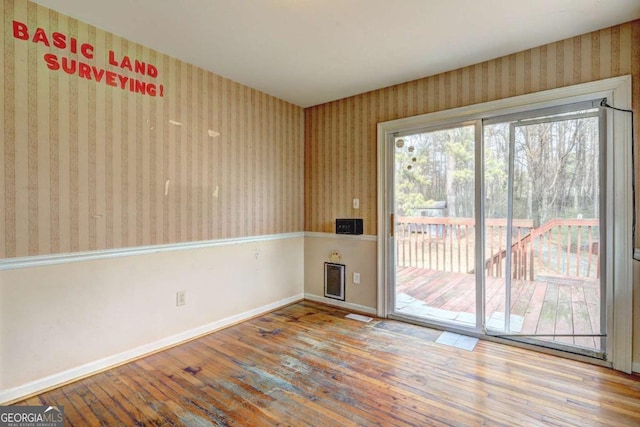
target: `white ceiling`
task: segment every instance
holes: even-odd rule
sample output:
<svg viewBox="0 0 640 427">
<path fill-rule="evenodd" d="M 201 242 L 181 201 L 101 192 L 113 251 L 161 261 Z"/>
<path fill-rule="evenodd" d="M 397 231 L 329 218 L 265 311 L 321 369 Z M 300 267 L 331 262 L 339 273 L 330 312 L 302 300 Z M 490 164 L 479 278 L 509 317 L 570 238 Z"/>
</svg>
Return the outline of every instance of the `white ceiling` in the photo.
<svg viewBox="0 0 640 427">
<path fill-rule="evenodd" d="M 218 74 L 301 106 L 305 107 L 455 69 L 551 42 L 640 18 L 640 0 L 107 0 L 36 0 L 40 4 Z"/>
</svg>

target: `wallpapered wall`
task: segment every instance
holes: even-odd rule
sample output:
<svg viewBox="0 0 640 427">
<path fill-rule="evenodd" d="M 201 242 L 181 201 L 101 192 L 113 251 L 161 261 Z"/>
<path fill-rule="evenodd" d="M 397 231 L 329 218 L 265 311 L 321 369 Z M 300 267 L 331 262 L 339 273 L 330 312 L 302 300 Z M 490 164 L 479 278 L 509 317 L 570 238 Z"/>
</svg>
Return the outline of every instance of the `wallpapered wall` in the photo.
<svg viewBox="0 0 640 427">
<path fill-rule="evenodd" d="M 303 109 L 24 0 L 3 0 L 0 6 L 3 18 L 0 96 L 0 118 L 2 125 L 0 159 L 0 258 L 4 258 L 303 231 Z M 155 95 L 132 92 L 128 82 L 122 87 L 120 77 L 155 85 Z M 135 61 L 146 64 L 145 70 L 135 69 Z M 15 31 L 14 20 L 25 25 Z M 82 44 L 92 47 L 83 53 Z M 130 71 L 125 56 L 132 62 Z M 77 60 L 73 72 L 71 60 Z M 78 40 L 74 49 L 71 38 Z"/>
<path fill-rule="evenodd" d="M 640 108 L 640 20 L 598 31 L 445 73 L 305 109 L 305 231 L 333 232 L 335 217 L 363 217 L 365 224 L 365 234 L 377 234 L 376 191 L 377 180 L 376 127 L 378 122 L 438 111 L 622 75 L 632 74 L 633 96 L 632 102 L 637 116 Z M 360 210 L 353 210 L 351 200 L 356 197 L 360 198 Z M 640 120 L 636 120 L 636 146 L 638 139 Z M 637 146 L 636 157 L 640 150 Z"/>
</svg>

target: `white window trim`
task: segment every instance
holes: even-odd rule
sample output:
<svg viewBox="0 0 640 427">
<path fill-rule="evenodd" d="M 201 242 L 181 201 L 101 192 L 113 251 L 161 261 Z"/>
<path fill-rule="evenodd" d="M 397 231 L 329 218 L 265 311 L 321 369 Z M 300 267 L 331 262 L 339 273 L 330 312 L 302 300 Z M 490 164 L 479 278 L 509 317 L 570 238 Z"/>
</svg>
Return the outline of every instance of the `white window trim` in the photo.
<svg viewBox="0 0 640 427">
<path fill-rule="evenodd" d="M 607 111 L 607 193 L 607 236 L 608 258 L 606 262 L 606 280 L 613 285 L 608 287 L 607 301 L 613 304 L 608 309 L 607 329 L 612 338 L 610 360 L 612 368 L 629 373 L 632 371 L 633 282 L 632 265 L 633 246 L 632 237 L 632 214 L 631 121 L 629 114 Z M 386 318 L 390 311 L 387 283 L 393 273 L 392 268 L 387 263 L 387 254 L 390 249 L 389 190 L 387 186 L 391 163 L 386 145 L 387 138 L 395 132 L 424 127 L 425 123 L 436 125 L 473 120 L 598 98 L 607 98 L 609 104 L 620 109 L 631 109 L 631 75 L 614 78 L 519 96 L 453 109 L 379 123 L 377 128 L 378 178 L 378 242 L 377 315 Z"/>
</svg>

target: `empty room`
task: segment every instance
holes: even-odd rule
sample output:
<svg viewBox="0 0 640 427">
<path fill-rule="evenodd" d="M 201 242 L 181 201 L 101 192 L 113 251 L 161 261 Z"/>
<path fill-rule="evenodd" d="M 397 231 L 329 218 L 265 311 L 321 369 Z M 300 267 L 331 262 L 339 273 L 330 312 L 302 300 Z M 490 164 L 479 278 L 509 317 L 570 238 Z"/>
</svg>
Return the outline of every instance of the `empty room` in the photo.
<svg viewBox="0 0 640 427">
<path fill-rule="evenodd" d="M 633 426 L 640 425 L 640 238 L 637 234 L 640 178 L 640 3 L 636 0 L 397 0 L 111 0 L 1 0 L 0 121 L 0 426 L 122 425 L 185 426 Z"/>
</svg>

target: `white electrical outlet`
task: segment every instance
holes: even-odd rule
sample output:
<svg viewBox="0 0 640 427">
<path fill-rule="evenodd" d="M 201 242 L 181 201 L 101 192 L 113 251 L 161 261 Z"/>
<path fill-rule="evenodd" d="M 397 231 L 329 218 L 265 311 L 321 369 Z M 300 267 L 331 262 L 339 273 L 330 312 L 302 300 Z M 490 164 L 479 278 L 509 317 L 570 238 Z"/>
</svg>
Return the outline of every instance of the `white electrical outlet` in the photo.
<svg viewBox="0 0 640 427">
<path fill-rule="evenodd" d="M 182 306 L 186 304 L 186 291 L 182 290 L 183 291 L 178 291 L 176 294 L 176 305 L 178 306 Z"/>
<path fill-rule="evenodd" d="M 358 198 L 354 198 L 353 201 L 353 209 L 359 209 L 360 207 L 360 203 Z"/>
<path fill-rule="evenodd" d="M 353 283 L 356 284 L 360 284 L 360 273 L 354 272 L 353 275 Z"/>
</svg>

